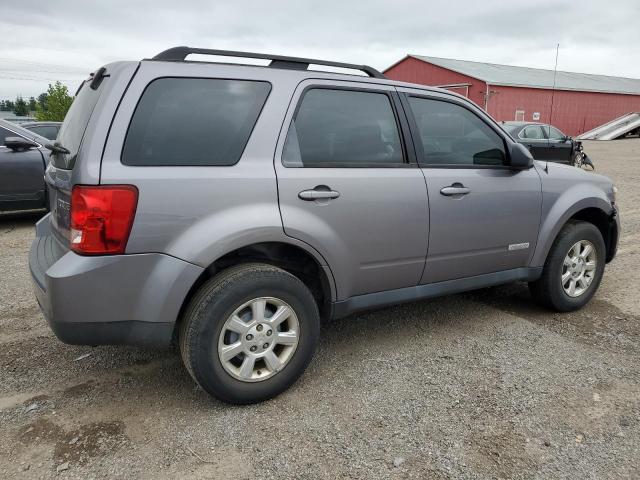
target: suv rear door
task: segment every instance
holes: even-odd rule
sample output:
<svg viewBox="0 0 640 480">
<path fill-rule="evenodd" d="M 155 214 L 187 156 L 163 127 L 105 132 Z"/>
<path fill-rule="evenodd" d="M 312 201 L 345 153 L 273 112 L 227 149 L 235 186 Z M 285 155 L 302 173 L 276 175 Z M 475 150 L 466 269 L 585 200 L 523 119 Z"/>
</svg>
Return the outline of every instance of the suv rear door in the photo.
<svg viewBox="0 0 640 480">
<path fill-rule="evenodd" d="M 528 266 L 536 242 L 541 214 L 541 182 L 536 169 L 514 170 L 508 166 L 508 148 L 502 131 L 487 117 L 469 103 L 449 95 L 408 89 L 398 89 L 408 94 L 402 99 L 405 103 L 416 144 L 417 154 L 427 182 L 430 210 L 430 225 L 429 248 L 422 283 L 430 283 L 474 276 Z"/>
<path fill-rule="evenodd" d="M 423 174 L 416 164 L 411 142 L 406 142 L 407 124 L 393 86 L 336 81 L 308 80 L 298 86 L 285 120 L 275 157 L 281 215 L 286 234 L 310 244 L 323 255 L 334 275 L 339 300 L 357 295 L 417 285 L 422 273 L 427 248 L 429 219 L 428 201 Z"/>
</svg>

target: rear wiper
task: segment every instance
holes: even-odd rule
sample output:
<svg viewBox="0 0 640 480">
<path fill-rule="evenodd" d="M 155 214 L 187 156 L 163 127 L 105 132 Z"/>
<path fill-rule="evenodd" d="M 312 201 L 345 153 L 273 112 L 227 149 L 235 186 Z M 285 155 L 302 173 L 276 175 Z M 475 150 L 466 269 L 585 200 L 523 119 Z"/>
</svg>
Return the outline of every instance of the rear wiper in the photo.
<svg viewBox="0 0 640 480">
<path fill-rule="evenodd" d="M 46 144 L 45 147 L 46 148 L 52 152 L 55 153 L 70 154 L 71 152 L 66 148 L 61 145 L 57 144 Z"/>
</svg>

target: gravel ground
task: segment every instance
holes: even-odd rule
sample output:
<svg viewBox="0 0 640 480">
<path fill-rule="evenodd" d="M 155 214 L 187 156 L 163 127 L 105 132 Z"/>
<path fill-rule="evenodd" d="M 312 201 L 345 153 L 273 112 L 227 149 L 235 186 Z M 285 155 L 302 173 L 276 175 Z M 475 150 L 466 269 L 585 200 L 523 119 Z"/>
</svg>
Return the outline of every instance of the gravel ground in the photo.
<svg viewBox="0 0 640 480">
<path fill-rule="evenodd" d="M 549 313 L 531 303 L 525 284 L 516 284 L 385 309 L 325 324 L 316 357 L 300 382 L 278 398 L 256 406 L 234 407 L 216 402 L 194 386 L 173 348 L 158 350 L 124 347 L 77 347 L 61 344 L 48 329 L 32 295 L 27 263 L 35 218 L 0 219 L 0 471 L 3 478 L 310 478 L 640 478 L 640 256 L 640 140 L 584 143 L 598 170 L 612 177 L 618 186 L 624 232 L 617 259 L 608 266 L 602 286 L 593 301 L 584 310 L 568 314 Z"/>
</svg>

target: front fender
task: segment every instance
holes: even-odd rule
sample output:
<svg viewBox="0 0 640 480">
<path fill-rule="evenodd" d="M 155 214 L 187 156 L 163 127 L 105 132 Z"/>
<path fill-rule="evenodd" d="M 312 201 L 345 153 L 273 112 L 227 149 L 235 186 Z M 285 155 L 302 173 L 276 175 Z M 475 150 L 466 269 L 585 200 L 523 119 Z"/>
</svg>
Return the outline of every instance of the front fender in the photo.
<svg viewBox="0 0 640 480">
<path fill-rule="evenodd" d="M 613 212 L 613 208 L 604 191 L 597 186 L 587 183 L 579 183 L 563 191 L 543 193 L 543 208 L 542 219 L 535 251 L 530 264 L 533 267 L 539 267 L 544 265 L 548 254 L 559 232 L 569 219 L 582 210 L 589 208 L 597 208 L 609 215 Z"/>
</svg>

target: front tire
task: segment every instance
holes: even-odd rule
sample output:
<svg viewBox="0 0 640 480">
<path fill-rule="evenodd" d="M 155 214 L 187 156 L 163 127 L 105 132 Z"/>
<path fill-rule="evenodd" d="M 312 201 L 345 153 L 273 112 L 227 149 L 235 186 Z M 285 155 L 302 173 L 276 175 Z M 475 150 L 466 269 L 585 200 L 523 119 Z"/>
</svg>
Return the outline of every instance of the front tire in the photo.
<svg viewBox="0 0 640 480">
<path fill-rule="evenodd" d="M 237 404 L 256 403 L 276 396 L 292 385 L 305 370 L 315 352 L 320 330 L 318 307 L 310 291 L 298 278 L 279 268 L 264 264 L 246 264 L 229 268 L 202 285 L 187 307 L 180 327 L 180 348 L 184 364 L 195 381 L 208 393 L 225 402 Z"/>
<path fill-rule="evenodd" d="M 604 272 L 606 252 L 604 241 L 600 232 L 593 224 L 580 221 L 570 221 L 562 228 L 551 249 L 546 260 L 541 277 L 536 281 L 528 284 L 533 297 L 545 307 L 562 312 L 573 311 L 581 308 L 588 303 L 598 289 Z"/>
</svg>

